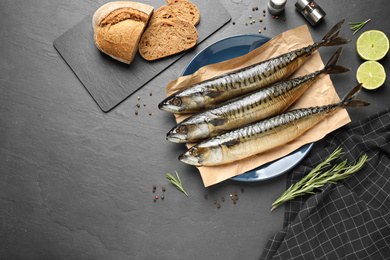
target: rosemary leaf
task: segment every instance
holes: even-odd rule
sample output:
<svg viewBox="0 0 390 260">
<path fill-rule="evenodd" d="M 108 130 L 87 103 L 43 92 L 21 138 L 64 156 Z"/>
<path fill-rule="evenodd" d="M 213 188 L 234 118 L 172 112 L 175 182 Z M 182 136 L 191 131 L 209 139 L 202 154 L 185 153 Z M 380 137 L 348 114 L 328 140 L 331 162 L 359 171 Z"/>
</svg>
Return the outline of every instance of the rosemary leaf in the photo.
<svg viewBox="0 0 390 260">
<path fill-rule="evenodd" d="M 298 182 L 290 186 L 272 205 L 273 206 L 271 210 L 272 211 L 279 206 L 287 201 L 291 200 L 298 196 L 309 194 L 315 194 L 314 190 L 319 188 L 323 186 L 327 183 L 331 183 L 335 184 L 338 181 L 350 177 L 354 173 L 358 171 L 365 166 L 366 162 L 369 160 L 367 155 L 363 155 L 357 162 L 352 165 L 347 166 L 347 160 L 345 160 L 339 164 L 334 165 L 331 167 L 330 162 L 337 158 L 342 154 L 343 154 L 339 146 L 326 160 L 322 162 Z M 322 171 L 327 168 L 325 172 Z"/>
<path fill-rule="evenodd" d="M 178 171 L 175 171 L 177 178 L 176 180 L 170 173 L 167 173 L 167 174 L 166 178 L 179 190 L 182 192 L 188 197 L 188 195 L 184 189 L 181 182 L 180 178 L 177 172 Z"/>
<path fill-rule="evenodd" d="M 351 26 L 350 28 L 353 32 L 354 30 L 353 35 L 355 35 L 363 26 L 364 28 L 364 25 L 368 23 L 371 19 L 369 19 L 363 22 L 348 22 L 349 25 L 353 25 L 355 26 Z"/>
</svg>

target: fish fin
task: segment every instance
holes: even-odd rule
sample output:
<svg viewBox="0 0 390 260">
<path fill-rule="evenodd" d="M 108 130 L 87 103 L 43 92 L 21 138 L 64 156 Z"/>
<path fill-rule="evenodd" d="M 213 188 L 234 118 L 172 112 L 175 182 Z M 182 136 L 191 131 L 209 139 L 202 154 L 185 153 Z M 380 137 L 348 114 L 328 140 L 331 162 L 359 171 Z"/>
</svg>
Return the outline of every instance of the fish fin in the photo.
<svg viewBox="0 0 390 260">
<path fill-rule="evenodd" d="M 220 119 L 214 119 L 209 121 L 208 123 L 212 124 L 214 126 L 218 126 L 222 125 L 227 121 L 229 120 L 226 118 L 222 118 Z"/>
<path fill-rule="evenodd" d="M 338 35 L 338 31 L 339 31 L 342 25 L 345 21 L 345 19 L 344 19 L 340 21 L 333 27 L 329 31 L 323 38 L 324 41 L 331 37 L 332 35 L 336 33 L 337 34 L 336 36 Z"/>
<path fill-rule="evenodd" d="M 337 74 L 346 72 L 350 71 L 350 69 L 340 65 L 337 65 L 337 63 L 341 55 L 343 49 L 340 47 L 333 55 L 329 60 L 323 70 L 323 72 L 330 74 Z"/>
<path fill-rule="evenodd" d="M 326 65 L 326 67 L 334 65 L 336 65 L 339 60 L 340 56 L 341 56 L 343 49 L 341 46 L 332 56 L 329 60 Z"/>
<path fill-rule="evenodd" d="M 362 107 L 370 105 L 371 104 L 367 102 L 362 100 L 357 100 L 356 97 L 360 91 L 362 87 L 362 83 L 361 83 L 356 86 L 349 92 L 346 94 L 340 102 L 339 105 L 342 107 Z"/>
<path fill-rule="evenodd" d="M 348 72 L 350 71 L 350 68 L 345 67 L 340 65 L 336 65 L 334 66 L 333 66 L 327 70 L 327 73 L 330 74 L 338 74 Z"/>
<path fill-rule="evenodd" d="M 358 108 L 368 106 L 370 105 L 370 103 L 363 100 L 361 100 L 355 99 L 348 103 L 347 107 L 354 108 Z"/>
<path fill-rule="evenodd" d="M 345 44 L 349 43 L 351 40 L 352 39 L 347 39 L 342 37 L 338 37 L 338 36 L 340 32 L 341 25 L 345 22 L 345 19 L 344 19 L 339 22 L 324 36 L 322 40 L 324 46 L 333 46 Z"/>
<path fill-rule="evenodd" d="M 224 142 L 224 145 L 228 148 L 230 148 L 240 143 L 238 142 L 240 141 L 235 140 L 231 140 L 231 141 Z"/>
</svg>

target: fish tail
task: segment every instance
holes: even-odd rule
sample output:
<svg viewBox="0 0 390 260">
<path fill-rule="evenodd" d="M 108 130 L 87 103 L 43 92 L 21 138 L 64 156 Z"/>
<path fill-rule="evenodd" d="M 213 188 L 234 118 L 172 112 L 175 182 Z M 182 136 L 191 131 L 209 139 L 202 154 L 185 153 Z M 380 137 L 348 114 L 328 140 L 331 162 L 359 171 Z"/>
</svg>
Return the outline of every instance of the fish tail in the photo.
<svg viewBox="0 0 390 260">
<path fill-rule="evenodd" d="M 340 32 L 341 25 L 345 22 L 345 19 L 344 19 L 339 22 L 326 34 L 322 40 L 322 45 L 327 46 L 333 46 L 346 44 L 350 42 L 351 40 L 352 39 L 347 39 L 342 37 L 338 37 L 338 36 Z"/>
<path fill-rule="evenodd" d="M 362 83 L 361 83 L 356 86 L 348 93 L 346 94 L 340 102 L 339 105 L 344 108 L 348 108 L 348 107 L 352 108 L 356 108 L 363 107 L 370 105 L 370 103 L 365 101 L 356 99 L 356 97 L 360 91 L 362 87 Z"/>
<path fill-rule="evenodd" d="M 325 67 L 324 66 L 323 72 L 329 74 L 335 74 L 344 73 L 350 71 L 350 69 L 340 65 L 337 65 L 337 63 L 341 55 L 342 51 L 342 47 L 340 47 L 333 55 L 329 60 Z"/>
</svg>

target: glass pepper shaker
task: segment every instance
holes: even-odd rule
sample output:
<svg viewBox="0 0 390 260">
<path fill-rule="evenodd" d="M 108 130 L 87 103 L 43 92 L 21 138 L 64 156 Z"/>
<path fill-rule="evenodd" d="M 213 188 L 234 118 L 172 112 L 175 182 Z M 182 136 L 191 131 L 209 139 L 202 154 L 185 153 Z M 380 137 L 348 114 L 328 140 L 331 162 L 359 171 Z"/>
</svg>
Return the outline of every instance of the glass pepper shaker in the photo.
<svg viewBox="0 0 390 260">
<path fill-rule="evenodd" d="M 305 0 L 298 0 L 295 5 L 295 6 L 302 15 L 309 21 L 311 25 L 315 25 L 321 20 L 325 17 L 326 13 L 325 12 L 315 1 Z"/>
<path fill-rule="evenodd" d="M 286 0 L 269 0 L 268 3 L 267 8 L 268 6 L 268 11 L 273 15 L 277 15 L 283 12 L 286 4 Z"/>
</svg>

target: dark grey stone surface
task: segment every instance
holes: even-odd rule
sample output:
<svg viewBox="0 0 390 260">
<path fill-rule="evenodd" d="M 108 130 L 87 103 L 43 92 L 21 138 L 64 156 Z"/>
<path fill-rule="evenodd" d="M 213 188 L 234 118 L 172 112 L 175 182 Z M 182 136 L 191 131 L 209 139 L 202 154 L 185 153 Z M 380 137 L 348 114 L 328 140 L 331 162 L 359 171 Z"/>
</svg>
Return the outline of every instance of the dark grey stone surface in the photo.
<svg viewBox="0 0 390 260">
<path fill-rule="evenodd" d="M 205 189 L 197 170 L 178 161 L 177 156 L 185 147 L 165 141 L 165 134 L 174 124 L 173 116 L 158 110 L 157 105 L 165 96 L 165 84 L 178 77 L 194 55 L 208 45 L 227 36 L 245 33 L 257 33 L 260 28 L 263 35 L 273 37 L 284 31 L 307 23 L 294 7 L 295 1 L 288 1 L 285 14 L 276 19 L 269 15 L 262 17 L 262 10 L 266 8 L 266 1 L 242 0 L 221 0 L 235 24 L 229 23 L 111 111 L 103 113 L 75 75 L 53 46 L 53 41 L 93 12 L 106 1 L 97 0 L 85 1 L 24 1 L 0 1 L 1 44 L 0 48 L 0 259 L 258 259 L 269 237 L 282 228 L 283 207 L 270 213 L 271 203 L 285 190 L 285 175 L 259 183 L 242 183 L 229 180 Z M 338 21 L 344 18 L 351 22 L 372 19 L 363 30 L 380 29 L 390 36 L 388 15 L 390 8 L 385 0 L 365 1 L 344 1 L 330 0 L 319 3 L 328 14 L 318 27 L 309 27 L 314 39 L 318 40 Z M 345 47 L 339 63 L 352 68 L 351 73 L 331 76 L 340 97 L 356 84 L 355 73 L 362 61 L 356 52 L 355 44 L 360 32 L 355 35 L 344 24 L 341 35 L 353 38 L 353 42 Z M 349 111 L 353 120 L 358 120 L 389 106 L 390 89 L 388 81 L 377 91 L 362 91 L 359 97 L 372 103 L 368 108 Z M 165 178 L 167 172 L 174 173 L 175 169 L 179 173 L 189 197 L 176 190 Z M 334 53 L 335 47 L 319 50 L 324 61 Z M 228 198 L 236 190 L 240 200 L 235 206 Z M 381 61 L 389 75 L 389 55 Z M 164 195 L 166 199 L 153 202 L 154 195 Z M 255 24 L 249 25 L 249 14 L 256 20 Z M 217 210 L 214 199 L 221 203 L 221 208 Z M 259 11 L 253 12 L 252 6 L 258 6 Z M 151 192 L 154 184 L 157 188 L 156 193 Z M 263 23 L 257 22 L 260 17 L 264 18 Z M 160 191 L 164 185 L 166 192 Z M 225 196 L 226 202 L 220 202 Z"/>
</svg>

